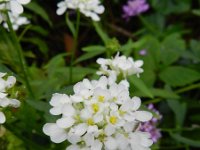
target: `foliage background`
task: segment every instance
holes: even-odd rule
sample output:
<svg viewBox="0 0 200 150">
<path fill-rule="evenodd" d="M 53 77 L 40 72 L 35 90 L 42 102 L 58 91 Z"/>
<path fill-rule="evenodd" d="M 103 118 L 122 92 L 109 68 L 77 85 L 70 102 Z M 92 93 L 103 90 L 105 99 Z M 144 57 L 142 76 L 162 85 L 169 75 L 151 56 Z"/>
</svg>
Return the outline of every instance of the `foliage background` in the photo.
<svg viewBox="0 0 200 150">
<path fill-rule="evenodd" d="M 68 143 L 57 144 L 53 144 L 46 135 L 42 134 L 42 127 L 46 122 L 50 122 L 56 119 L 49 114 L 50 107 L 48 103 L 53 93 L 57 92 L 70 94 L 72 91 L 73 84 L 81 80 L 86 77 L 96 79 L 95 73 L 99 66 L 95 62 L 98 57 L 112 57 L 118 50 L 122 54 L 138 59 L 144 60 L 144 72 L 139 80 L 133 76 L 129 77 L 129 81 L 136 86 L 131 86 L 131 94 L 141 96 L 144 104 L 154 103 L 163 116 L 158 128 L 162 130 L 162 137 L 158 143 L 151 148 L 154 149 L 170 149 L 183 150 L 196 149 L 200 148 L 200 56 L 200 0 L 181 0 L 149 0 L 151 8 L 145 13 L 132 18 L 127 22 L 122 17 L 122 6 L 127 2 L 118 0 L 107 1 L 103 1 L 106 11 L 101 17 L 101 22 L 95 23 L 81 14 L 80 27 L 74 62 L 73 61 L 72 80 L 69 76 L 70 72 L 71 51 L 74 39 L 68 26 L 76 23 L 76 14 L 73 10 L 68 12 L 68 17 L 55 15 L 57 1 L 47 1 L 33 0 L 26 7 L 25 15 L 31 20 L 31 24 L 21 28 L 17 32 L 17 37 L 23 49 L 23 55 L 25 58 L 27 65 L 23 68 L 19 59 L 19 55 L 16 50 L 16 43 L 12 38 L 10 33 L 0 26 L 0 71 L 15 75 L 19 81 L 15 90 L 19 90 L 18 97 L 22 102 L 22 106 L 18 109 L 10 109 L 6 113 L 8 119 L 4 127 L 7 131 L 3 137 L 0 137 L 0 149 L 4 150 L 36 150 L 53 150 L 64 149 Z M 28 73 L 26 77 L 29 80 L 31 91 L 25 85 L 24 68 Z M 140 55 L 140 51 L 146 49 L 147 55 Z"/>
</svg>

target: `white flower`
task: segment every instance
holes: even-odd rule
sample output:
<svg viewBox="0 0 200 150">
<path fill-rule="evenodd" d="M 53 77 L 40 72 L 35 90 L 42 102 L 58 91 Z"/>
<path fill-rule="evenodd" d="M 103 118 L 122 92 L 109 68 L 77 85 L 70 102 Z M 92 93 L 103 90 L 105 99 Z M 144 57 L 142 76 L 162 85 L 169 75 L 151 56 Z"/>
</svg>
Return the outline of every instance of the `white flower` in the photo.
<svg viewBox="0 0 200 150">
<path fill-rule="evenodd" d="M 53 123 L 48 123 L 44 125 L 43 130 L 44 133 L 50 136 L 52 141 L 56 143 L 60 143 L 66 140 L 67 138 L 67 134 L 65 130 L 61 128 L 58 127 L 57 124 Z"/>
<path fill-rule="evenodd" d="M 101 20 L 100 19 L 98 15 L 98 14 L 102 14 L 104 11 L 104 6 L 100 5 L 100 0 L 66 0 L 62 1 L 57 4 L 58 8 L 56 13 L 59 15 L 65 14 L 63 13 L 68 9 L 77 9 L 86 16 L 92 18 L 92 20 L 97 21 Z"/>
<path fill-rule="evenodd" d="M 131 147 L 132 149 L 143 150 L 150 150 L 150 148 L 149 148 L 153 143 L 153 141 L 149 138 L 151 137 L 149 133 L 145 132 L 137 131 L 133 133 L 130 133 L 129 136 Z"/>
<path fill-rule="evenodd" d="M 31 1 L 29 0 L 10 0 L 6 1 L 6 8 L 12 12 L 14 14 L 19 14 L 23 13 L 23 9 L 24 10 L 22 5 L 25 5 L 29 3 Z"/>
<path fill-rule="evenodd" d="M 19 101 L 15 99 L 9 98 L 8 95 L 7 90 L 13 87 L 16 81 L 16 78 L 13 76 L 8 76 L 6 80 L 5 77 L 6 73 L 1 73 L 0 71 L 0 124 L 4 123 L 6 120 L 6 118 L 4 114 L 1 110 L 2 109 L 9 106 L 14 107 L 16 108 L 20 106 L 20 101 Z"/>
<path fill-rule="evenodd" d="M 18 30 L 18 28 L 22 25 L 26 25 L 30 23 L 30 21 L 25 17 L 18 15 L 20 14 L 14 13 L 16 14 L 12 13 L 9 12 L 10 22 L 11 20 L 12 25 L 14 30 Z M 8 29 L 8 26 L 6 22 L 5 23 L 4 21 L 3 26 Z"/>
<path fill-rule="evenodd" d="M 0 24 L 2 21 L 6 21 L 6 18 L 5 11 L 8 11 L 8 15 L 13 26 L 13 29 L 16 30 L 20 27 L 19 26 L 28 24 L 30 23 L 28 19 L 25 17 L 19 15 L 23 13 L 24 10 L 22 6 L 27 4 L 31 1 L 29 0 L 4 0 L 6 1 L 2 1 L 4 2 L 0 4 Z M 4 22 L 3 26 L 6 28 L 8 28 L 8 27 L 7 23 Z"/>
<path fill-rule="evenodd" d="M 131 143 L 130 139 L 135 137 L 129 133 L 133 132 L 137 132 L 137 126 L 140 122 L 144 122 L 150 120 L 153 114 L 145 111 L 139 110 L 141 103 L 140 98 L 136 97 L 130 98 L 129 93 L 129 86 L 128 82 L 124 80 L 119 83 L 114 83 L 110 84 L 108 77 L 103 76 L 98 80 L 94 80 L 90 81 L 87 78 L 73 86 L 74 92 L 75 93 L 69 96 L 64 94 L 54 94 L 50 102 L 53 107 L 50 111 L 53 115 L 61 115 L 60 119 L 57 119 L 56 123 L 48 123 L 44 125 L 43 129 L 44 133 L 48 135 L 54 143 L 59 143 L 68 140 L 72 145 L 67 148 L 67 150 L 80 150 L 78 149 L 91 150 L 101 149 L 110 150 L 117 150 L 115 149 L 123 150 L 125 149 L 130 150 L 133 143 Z M 138 142 L 138 147 L 142 147 L 140 145 L 143 141 L 141 134 L 137 134 L 140 138 L 141 141 Z"/>
<path fill-rule="evenodd" d="M 135 75 L 140 76 L 138 75 L 144 71 L 142 70 L 144 69 L 140 68 L 143 64 L 143 61 L 141 60 L 134 61 L 133 58 L 124 56 L 119 56 L 119 52 L 115 57 L 116 58 L 111 59 L 107 59 L 99 58 L 97 61 L 97 63 L 101 65 L 100 67 L 100 71 L 99 71 L 96 73 L 100 75 L 115 76 L 113 75 L 118 76 L 122 75 L 125 78 L 130 75 L 137 74 Z"/>
<path fill-rule="evenodd" d="M 6 119 L 4 113 L 2 112 L 0 112 L 0 124 L 1 124 L 5 123 Z"/>
<path fill-rule="evenodd" d="M 50 113 L 53 115 L 58 115 L 62 114 L 62 110 L 64 106 L 64 104 L 66 104 L 70 103 L 70 100 L 68 96 L 69 95 L 56 93 L 54 95 L 53 93 L 52 99 L 50 101 L 50 105 L 54 107 L 50 109 Z"/>
</svg>

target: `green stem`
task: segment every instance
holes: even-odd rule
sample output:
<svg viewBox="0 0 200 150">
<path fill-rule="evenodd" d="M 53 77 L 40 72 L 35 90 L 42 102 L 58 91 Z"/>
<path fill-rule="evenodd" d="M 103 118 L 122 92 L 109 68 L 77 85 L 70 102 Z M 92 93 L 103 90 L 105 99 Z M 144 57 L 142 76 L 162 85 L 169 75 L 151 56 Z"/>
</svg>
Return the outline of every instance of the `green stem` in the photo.
<svg viewBox="0 0 200 150">
<path fill-rule="evenodd" d="M 192 90 L 198 88 L 200 88 L 200 83 L 195 83 L 197 84 L 192 84 L 192 85 L 181 88 L 175 91 L 176 94 L 178 94 Z M 144 104 L 154 103 L 158 103 L 159 102 L 163 99 L 165 98 L 157 98 L 155 99 L 154 99 L 144 102 Z"/>
<path fill-rule="evenodd" d="M 24 81 L 31 97 L 34 98 L 34 95 L 31 88 L 30 83 L 29 85 L 28 73 L 25 61 L 23 54 L 22 49 L 16 34 L 12 26 L 12 24 L 8 14 L 8 12 L 6 12 L 7 20 L 8 27 L 11 34 L 12 39 L 15 45 L 15 47 L 17 51 L 18 56 L 22 71 L 24 78 L 23 76 L 24 80 Z"/>
<path fill-rule="evenodd" d="M 200 83 L 196 83 L 198 84 L 193 84 L 189 86 L 187 86 L 176 91 L 174 92 L 178 94 L 181 93 L 191 90 L 198 88 L 200 88 Z"/>
<path fill-rule="evenodd" d="M 72 52 L 70 65 L 69 78 L 69 83 L 71 84 L 73 81 L 73 68 L 74 60 L 76 52 L 78 41 L 79 28 L 80 24 L 80 13 L 81 12 L 77 11 L 77 15 L 76 24 L 74 37 L 73 46 Z"/>
</svg>

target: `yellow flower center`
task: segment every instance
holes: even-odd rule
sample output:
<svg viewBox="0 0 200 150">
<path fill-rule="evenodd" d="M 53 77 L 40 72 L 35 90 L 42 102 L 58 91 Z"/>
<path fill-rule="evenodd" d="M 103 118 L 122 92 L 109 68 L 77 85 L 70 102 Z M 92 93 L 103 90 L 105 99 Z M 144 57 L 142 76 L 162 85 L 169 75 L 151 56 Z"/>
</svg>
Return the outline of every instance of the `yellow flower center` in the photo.
<svg viewBox="0 0 200 150">
<path fill-rule="evenodd" d="M 104 102 L 105 101 L 105 97 L 103 96 L 98 96 L 98 101 L 100 102 Z"/>
<path fill-rule="evenodd" d="M 94 126 L 94 122 L 92 118 L 90 118 L 87 120 L 87 124 L 92 126 L 93 124 Z"/>
<path fill-rule="evenodd" d="M 119 109 L 119 114 L 122 116 L 127 112 L 120 110 Z"/>
<path fill-rule="evenodd" d="M 117 117 L 115 116 L 111 116 L 109 120 L 111 124 L 116 124 L 117 120 Z"/>
<path fill-rule="evenodd" d="M 95 113 L 99 111 L 99 105 L 95 103 L 93 105 L 92 103 L 92 108 Z"/>
<path fill-rule="evenodd" d="M 114 102 L 118 100 L 117 99 L 116 97 L 112 97 L 114 98 L 112 99 Z"/>
</svg>

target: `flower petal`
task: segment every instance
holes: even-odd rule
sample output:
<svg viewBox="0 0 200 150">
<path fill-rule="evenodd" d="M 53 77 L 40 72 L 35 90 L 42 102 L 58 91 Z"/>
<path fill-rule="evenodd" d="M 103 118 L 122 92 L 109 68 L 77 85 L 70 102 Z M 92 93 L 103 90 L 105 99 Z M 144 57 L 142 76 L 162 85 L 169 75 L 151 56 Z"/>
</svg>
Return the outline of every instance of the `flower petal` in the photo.
<svg viewBox="0 0 200 150">
<path fill-rule="evenodd" d="M 14 13 L 19 14 L 23 13 L 23 9 L 22 5 L 17 2 L 18 1 L 11 0 L 10 3 L 11 11 Z"/>
<path fill-rule="evenodd" d="M 81 136 L 87 131 L 88 127 L 89 126 L 85 123 L 82 123 L 78 125 L 75 127 L 75 130 L 74 134 L 80 136 Z"/>
<path fill-rule="evenodd" d="M 143 122 L 149 121 L 152 117 L 152 114 L 150 112 L 144 111 L 136 111 L 135 114 L 135 118 L 140 121 Z"/>
<path fill-rule="evenodd" d="M 16 0 L 21 4 L 27 4 L 32 0 Z"/>
<path fill-rule="evenodd" d="M 0 112 L 0 124 L 3 124 L 6 120 L 5 116 L 3 112 Z"/>
<path fill-rule="evenodd" d="M 75 113 L 76 112 L 74 108 L 71 104 L 65 104 L 63 108 L 62 109 L 63 114 L 66 116 L 73 116 Z"/>
<path fill-rule="evenodd" d="M 68 128 L 72 126 L 74 124 L 75 120 L 71 117 L 64 117 L 66 118 L 61 118 L 56 121 L 56 124 L 61 128 Z"/>
</svg>

